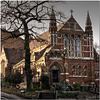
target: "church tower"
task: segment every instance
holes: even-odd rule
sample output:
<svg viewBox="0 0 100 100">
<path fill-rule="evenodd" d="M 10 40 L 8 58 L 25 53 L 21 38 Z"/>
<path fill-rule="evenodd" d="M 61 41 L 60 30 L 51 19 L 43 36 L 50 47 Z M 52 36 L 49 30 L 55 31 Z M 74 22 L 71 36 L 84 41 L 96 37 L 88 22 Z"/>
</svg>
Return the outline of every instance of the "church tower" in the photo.
<svg viewBox="0 0 100 100">
<path fill-rule="evenodd" d="M 50 36 L 50 40 L 52 45 L 56 44 L 57 40 L 56 38 L 57 34 L 56 35 L 57 30 L 56 19 L 55 14 L 52 6 L 52 9 L 50 17 L 49 30 Z"/>
<path fill-rule="evenodd" d="M 91 20 L 89 15 L 89 11 L 87 11 L 87 16 L 85 26 L 85 33 L 89 35 L 92 35 L 92 25 Z"/>
<path fill-rule="evenodd" d="M 87 45 L 87 51 L 90 51 L 88 53 L 88 57 L 94 57 L 93 44 L 93 36 L 92 25 L 89 13 L 89 11 L 87 11 L 87 14 L 85 26 L 85 37 L 87 41 L 87 43 L 83 45 Z"/>
</svg>

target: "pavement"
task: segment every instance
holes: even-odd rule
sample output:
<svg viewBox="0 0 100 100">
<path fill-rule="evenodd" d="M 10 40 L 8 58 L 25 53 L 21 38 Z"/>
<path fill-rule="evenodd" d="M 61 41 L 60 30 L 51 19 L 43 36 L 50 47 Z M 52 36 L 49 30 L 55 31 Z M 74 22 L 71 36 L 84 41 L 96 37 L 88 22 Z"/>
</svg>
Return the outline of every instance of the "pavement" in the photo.
<svg viewBox="0 0 100 100">
<path fill-rule="evenodd" d="M 85 92 L 80 92 L 78 96 L 79 99 L 84 99 L 91 100 L 99 100 L 99 97 L 100 96 L 89 92 L 83 91 Z M 98 98 L 98 99 L 97 99 L 97 98 Z"/>
<path fill-rule="evenodd" d="M 1 92 L 1 100 L 10 100 L 11 99 L 20 100 L 24 99 L 25 100 L 24 98 L 11 94 L 6 94 L 8 93 Z"/>
</svg>

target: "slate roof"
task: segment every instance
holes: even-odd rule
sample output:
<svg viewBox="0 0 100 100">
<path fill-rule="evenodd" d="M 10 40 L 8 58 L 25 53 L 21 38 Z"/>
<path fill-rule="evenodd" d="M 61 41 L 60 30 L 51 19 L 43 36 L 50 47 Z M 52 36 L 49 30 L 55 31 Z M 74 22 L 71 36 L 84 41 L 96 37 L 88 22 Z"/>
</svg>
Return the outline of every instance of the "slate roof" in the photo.
<svg viewBox="0 0 100 100">
<path fill-rule="evenodd" d="M 8 63 L 15 64 L 20 61 L 24 58 L 24 54 L 23 49 L 19 49 L 11 48 L 4 48 L 5 54 L 8 61 Z"/>
<path fill-rule="evenodd" d="M 18 49 L 19 48 L 24 49 L 24 43 L 23 39 L 19 37 L 17 38 L 7 38 L 11 36 L 11 35 L 12 34 L 1 31 L 1 45 L 4 45 L 5 48 L 14 48 Z"/>
<path fill-rule="evenodd" d="M 23 39 L 19 37 L 17 38 L 7 38 L 11 36 L 11 35 L 12 34 L 1 31 L 1 38 L 2 42 L 1 40 L 1 45 L 4 49 L 6 57 L 8 61 L 8 63 L 15 64 L 21 60 L 23 59 L 24 55 L 24 43 Z"/>
</svg>

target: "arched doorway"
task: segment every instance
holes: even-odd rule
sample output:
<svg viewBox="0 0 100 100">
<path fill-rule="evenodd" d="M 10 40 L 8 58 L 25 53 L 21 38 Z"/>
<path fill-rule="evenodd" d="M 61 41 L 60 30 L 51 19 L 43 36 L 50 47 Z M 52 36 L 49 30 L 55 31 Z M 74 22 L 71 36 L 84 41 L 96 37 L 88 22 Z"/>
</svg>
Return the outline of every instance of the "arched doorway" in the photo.
<svg viewBox="0 0 100 100">
<path fill-rule="evenodd" d="M 60 81 L 60 74 L 65 72 L 64 71 L 64 70 L 60 63 L 56 62 L 54 62 L 50 65 L 49 70 L 49 74 L 50 84 L 55 83 L 59 83 Z"/>
</svg>

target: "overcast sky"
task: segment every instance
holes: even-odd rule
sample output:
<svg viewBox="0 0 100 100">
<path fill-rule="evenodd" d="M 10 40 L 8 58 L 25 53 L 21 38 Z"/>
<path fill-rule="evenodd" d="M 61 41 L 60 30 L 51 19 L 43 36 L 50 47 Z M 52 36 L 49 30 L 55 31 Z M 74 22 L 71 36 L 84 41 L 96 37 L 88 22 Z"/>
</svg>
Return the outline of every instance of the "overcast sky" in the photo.
<svg viewBox="0 0 100 100">
<path fill-rule="evenodd" d="M 54 6 L 54 9 L 57 10 L 64 12 L 64 13 L 66 17 L 70 17 L 70 12 L 71 8 L 74 12 L 73 11 L 73 16 L 82 28 L 84 31 L 85 29 L 85 25 L 87 13 L 87 10 L 89 10 L 89 12 L 92 24 L 93 29 L 93 33 L 94 43 L 96 42 L 96 43 L 100 44 L 99 41 L 99 36 L 100 38 L 99 33 L 99 1 L 66 1 L 66 3 L 61 2 L 63 3 L 58 3 L 56 6 L 54 3 L 55 8 Z"/>
</svg>

